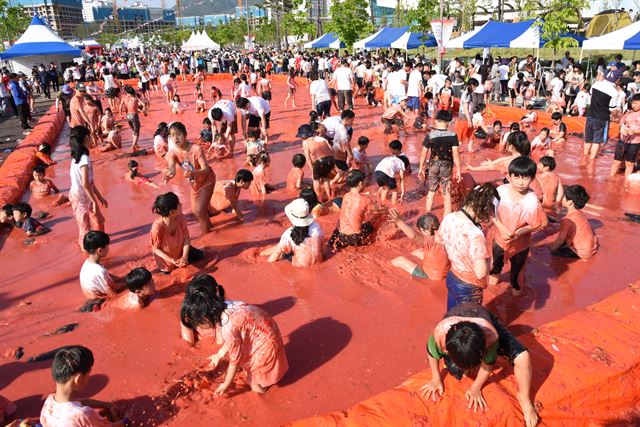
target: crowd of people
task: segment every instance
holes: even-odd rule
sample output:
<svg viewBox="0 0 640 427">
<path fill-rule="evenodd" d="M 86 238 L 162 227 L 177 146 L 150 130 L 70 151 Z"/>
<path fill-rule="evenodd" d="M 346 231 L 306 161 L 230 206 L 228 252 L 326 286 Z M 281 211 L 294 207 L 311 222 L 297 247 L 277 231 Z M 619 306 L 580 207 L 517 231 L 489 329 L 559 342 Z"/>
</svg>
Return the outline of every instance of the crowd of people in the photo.
<svg viewBox="0 0 640 427">
<path fill-rule="evenodd" d="M 225 211 L 244 219 L 238 203 L 242 189 L 264 198 L 277 189 L 268 182 L 272 142 L 269 132 L 273 102 L 296 109 L 296 97 L 311 96 L 310 121 L 299 126 L 295 135 L 300 141 L 287 176 L 287 190 L 296 195 L 283 210 L 290 223 L 277 244 L 260 252 L 267 263 L 287 259 L 294 267 L 307 268 L 322 262 L 327 252 L 372 244 L 381 221 L 387 220 L 416 246 L 414 253 L 391 260 L 392 265 L 419 280 L 445 281 L 447 292 L 446 312 L 427 342 L 427 355 L 433 378 L 419 393 L 435 402 L 444 392 L 439 360 L 455 378 L 480 368 L 466 396 L 469 406 L 482 411 L 488 408 L 482 390 L 499 355 L 512 364 L 518 388 L 517 398 L 527 426 L 536 426 L 539 418 L 531 396 L 532 363 L 528 350 L 483 305 L 483 290 L 500 282 L 506 261 L 510 261 L 509 282 L 514 298 L 523 293 L 522 271 L 528 260 L 533 234 L 547 227 L 550 220 L 560 223 L 556 239 L 549 249 L 555 257 L 587 260 L 596 254 L 599 243 L 582 210 L 590 199 L 584 186 L 565 182 L 553 171 L 567 149 L 568 130 L 562 118 L 569 114 L 586 115 L 583 161 L 594 161 L 607 138 L 610 121 L 620 122 L 620 135 L 611 169 L 612 177 L 623 168 L 626 179 L 636 171 L 640 141 L 640 71 L 630 70 L 618 56 L 612 64 L 599 63 L 592 83 L 568 54 L 551 69 L 541 68 L 532 55 L 524 59 L 476 56 L 466 63 L 457 57 L 445 67 L 421 55 L 406 59 L 393 53 L 342 55 L 337 53 L 277 52 L 261 48 L 254 54 L 227 51 L 186 57 L 176 52 L 137 53 L 118 50 L 65 69 L 56 105 L 67 116 L 71 154 L 69 203 L 78 227 L 78 245 L 87 257 L 79 273 L 80 288 L 88 300 L 82 310 L 90 311 L 112 307 L 142 309 L 152 301 L 155 290 L 153 274 L 166 274 L 207 258 L 209 254 L 193 246 L 180 199 L 173 191 L 157 195 L 152 205 L 157 218 L 151 226 L 150 244 L 157 271 L 138 267 L 119 278 L 104 267 L 111 238 L 105 231 L 103 209 L 109 205 L 93 178 L 92 154 L 113 151 L 117 158 L 129 158 L 126 180 L 162 190 L 141 172 L 135 157 L 155 155 L 165 183 L 182 177 L 190 189 L 189 206 L 203 236 L 212 231 L 211 217 Z M 180 311 L 181 336 L 193 345 L 201 334 L 214 334 L 221 349 L 209 359 L 212 369 L 225 357 L 230 359 L 226 375 L 215 394 L 226 393 L 239 369 L 246 371 L 250 389 L 259 394 L 282 379 L 289 366 L 280 331 L 269 314 L 253 305 L 227 299 L 224 288 L 210 275 L 198 274 L 189 282 Z M 51 368 L 57 391 L 47 397 L 39 420 L 44 427 L 129 425 L 130 421 L 110 411 L 104 402 L 79 402 L 77 398 L 95 361 L 90 349 L 74 345 L 57 352 Z M 28 130 L 28 97 L 40 89 L 47 97 L 53 80 L 44 65 L 35 68 L 31 86 L 27 77 L 5 73 L 10 85 L 2 100 L 13 99 L 24 128 Z M 378 108 L 384 133 L 394 135 L 383 158 L 375 165 L 368 158 L 369 137 L 354 131 L 360 109 Z M 21 227 L 30 239 L 50 231 L 36 220 L 28 203 L 1 207 L 0 222 Z M 414 227 L 403 219 L 400 208 L 407 191 L 407 177 L 415 171 L 426 188 L 425 206 Z M 46 167 L 54 164 L 48 143 L 37 148 L 40 164 L 33 172 L 32 197 L 46 197 L 60 191 L 46 176 Z M 140 148 L 139 135 L 153 99 L 173 120 L 157 124 L 152 147 Z M 484 124 L 488 104 L 498 103 L 527 108 L 519 122 Z M 240 155 L 246 164 L 231 180 L 217 180 L 214 161 Z M 412 160 L 404 151 L 404 139 L 408 133 L 424 135 L 420 157 Z M 192 111 L 205 113 L 202 130 L 194 136 L 179 119 Z M 461 153 L 470 153 L 466 161 L 477 160 L 477 150 L 498 150 L 500 157 L 473 165 L 461 162 Z M 472 171 L 500 171 L 501 179 L 476 185 Z M 286 98 L 272 94 L 273 74 L 286 74 Z M 327 215 L 337 216 L 336 229 L 323 231 L 315 218 Z M 551 114 L 553 127 L 539 127 L 536 110 L 546 108 Z M 231 77 L 208 87 L 207 73 L 231 73 Z M 437 192 L 442 194 L 444 210 L 440 218 L 432 211 Z M 193 84 L 194 103 L 182 103 L 185 85 Z M 130 150 L 120 131 L 124 122 L 131 130 Z M 453 195 L 452 187 L 464 184 L 463 194 Z M 378 188 L 372 195 L 364 191 L 372 184 Z M 240 140 L 245 144 L 242 152 L 235 146 Z M 304 180 L 307 167 L 312 180 Z"/>
</svg>

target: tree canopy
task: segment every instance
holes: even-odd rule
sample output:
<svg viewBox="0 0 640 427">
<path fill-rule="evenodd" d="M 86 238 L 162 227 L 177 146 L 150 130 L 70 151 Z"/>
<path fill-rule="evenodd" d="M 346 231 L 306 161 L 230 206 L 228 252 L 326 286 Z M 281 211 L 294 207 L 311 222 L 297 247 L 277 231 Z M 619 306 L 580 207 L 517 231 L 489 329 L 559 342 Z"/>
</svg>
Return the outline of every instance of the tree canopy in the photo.
<svg viewBox="0 0 640 427">
<path fill-rule="evenodd" d="M 326 25 L 328 31 L 336 33 L 340 39 L 347 47 L 351 47 L 357 40 L 370 34 L 373 30 L 373 26 L 369 20 L 369 15 L 367 11 L 368 5 L 367 0 L 344 0 L 333 2 L 330 9 L 330 13 L 332 18 Z"/>
<path fill-rule="evenodd" d="M 11 43 L 16 40 L 21 36 L 28 26 L 30 22 L 30 17 L 21 6 L 11 6 L 10 8 L 7 0 L 0 0 L 0 26 L 1 32 L 3 40 L 6 36 Z"/>
</svg>

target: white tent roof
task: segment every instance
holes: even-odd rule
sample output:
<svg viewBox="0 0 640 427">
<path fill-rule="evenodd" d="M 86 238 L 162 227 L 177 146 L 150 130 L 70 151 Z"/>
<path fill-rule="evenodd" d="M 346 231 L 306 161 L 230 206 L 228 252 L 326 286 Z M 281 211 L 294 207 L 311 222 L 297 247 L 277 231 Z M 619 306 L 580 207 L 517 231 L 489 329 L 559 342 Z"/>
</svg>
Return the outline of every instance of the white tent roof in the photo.
<svg viewBox="0 0 640 427">
<path fill-rule="evenodd" d="M 464 42 L 473 37 L 484 28 L 486 24 L 481 26 L 454 39 L 449 40 L 449 41 L 445 47 L 448 48 L 464 48 Z"/>
<path fill-rule="evenodd" d="M 625 49 L 630 50 L 640 50 L 640 20 L 616 31 L 597 37 L 590 38 L 584 41 L 582 47 L 585 50 L 621 50 Z"/>
<path fill-rule="evenodd" d="M 69 58 L 78 57 L 81 55 L 81 51 L 67 43 L 52 31 L 49 27 L 39 16 L 35 15 L 30 24 L 20 38 L 15 43 L 15 44 L 4 52 L 0 53 L 0 58 L 5 59 L 38 55 L 42 56 L 53 55 L 65 55 Z"/>
<path fill-rule="evenodd" d="M 373 39 L 381 33 L 384 29 L 383 27 L 382 29 L 371 35 L 354 43 L 353 48 L 356 49 L 364 49 L 366 43 Z"/>
<path fill-rule="evenodd" d="M 220 45 L 216 43 L 210 38 L 206 32 L 202 31 L 203 32 L 198 32 L 192 33 L 191 37 L 182 45 L 181 49 L 185 51 L 204 50 L 220 50 Z"/>
</svg>

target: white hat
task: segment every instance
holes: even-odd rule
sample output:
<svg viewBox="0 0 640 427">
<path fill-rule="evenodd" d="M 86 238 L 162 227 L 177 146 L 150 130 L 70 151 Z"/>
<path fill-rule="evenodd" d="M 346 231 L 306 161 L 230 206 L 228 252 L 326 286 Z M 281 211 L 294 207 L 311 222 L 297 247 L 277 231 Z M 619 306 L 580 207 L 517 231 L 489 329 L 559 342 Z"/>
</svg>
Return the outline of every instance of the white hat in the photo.
<svg viewBox="0 0 640 427">
<path fill-rule="evenodd" d="M 400 97 L 398 102 L 406 101 L 410 98 L 407 96 L 402 96 Z"/>
<path fill-rule="evenodd" d="M 302 227 L 306 227 L 310 225 L 314 220 L 314 219 L 310 211 L 310 208 L 307 202 L 303 198 L 298 198 L 289 203 L 285 208 L 285 213 L 289 219 L 291 223 L 295 226 Z"/>
</svg>

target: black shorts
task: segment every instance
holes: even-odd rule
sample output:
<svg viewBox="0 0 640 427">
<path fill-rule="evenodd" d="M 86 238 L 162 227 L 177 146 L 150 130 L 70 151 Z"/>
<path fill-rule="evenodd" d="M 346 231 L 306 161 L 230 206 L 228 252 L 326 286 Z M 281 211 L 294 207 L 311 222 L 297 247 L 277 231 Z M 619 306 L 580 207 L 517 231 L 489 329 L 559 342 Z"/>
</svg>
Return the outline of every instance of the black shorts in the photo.
<svg viewBox="0 0 640 427">
<path fill-rule="evenodd" d="M 354 234 L 344 234 L 339 231 L 339 229 L 335 229 L 328 242 L 329 246 L 337 250 L 350 246 L 362 246 L 371 243 L 374 229 L 372 223 L 363 223 L 361 227 L 360 233 Z"/>
<path fill-rule="evenodd" d="M 335 89 L 331 88 L 329 89 L 330 93 L 331 98 L 332 97 L 336 97 L 337 95 L 337 91 Z"/>
<path fill-rule="evenodd" d="M 143 93 L 148 91 L 149 87 L 149 81 L 145 81 L 147 82 L 141 82 L 141 90 Z"/>
<path fill-rule="evenodd" d="M 329 100 L 325 100 L 327 101 L 322 101 L 317 104 L 316 105 L 316 113 L 317 113 L 319 117 L 328 117 L 330 116 L 331 106 L 331 101 Z"/>
<path fill-rule="evenodd" d="M 388 176 L 388 175 L 381 171 L 375 171 L 374 174 L 374 178 L 379 187 L 385 187 L 385 186 L 392 190 L 398 189 L 397 188 L 397 184 L 396 179 Z"/>
<path fill-rule="evenodd" d="M 261 125 L 261 120 L 259 116 L 255 116 L 251 114 L 249 114 L 249 118 L 248 125 L 249 128 L 259 128 Z M 266 129 L 269 129 L 270 125 L 270 112 L 265 115 Z"/>
<path fill-rule="evenodd" d="M 349 167 L 346 161 L 344 160 L 337 160 L 336 158 L 335 163 L 336 168 L 342 171 L 348 171 L 349 169 Z"/>
<path fill-rule="evenodd" d="M 158 81 L 158 79 L 156 76 L 155 78 L 151 78 L 149 81 L 151 85 L 157 85 Z"/>
<path fill-rule="evenodd" d="M 136 113 L 132 114 L 127 114 L 126 118 L 128 124 L 132 130 L 133 135 L 139 135 L 141 126 L 140 124 L 139 115 Z"/>
<path fill-rule="evenodd" d="M 515 89 L 509 89 L 510 98 L 512 99 L 516 99 L 517 97 L 517 95 Z"/>
<path fill-rule="evenodd" d="M 601 119 L 587 116 L 585 124 L 584 139 L 584 143 L 590 143 L 601 144 L 606 143 L 606 133 L 608 121 Z"/>
<path fill-rule="evenodd" d="M 272 95 L 270 91 L 263 91 L 261 97 L 262 95 L 262 98 L 268 101 L 272 100 Z"/>
<path fill-rule="evenodd" d="M 356 83 L 359 88 L 362 88 L 364 85 L 364 81 L 363 77 L 356 77 Z"/>
<path fill-rule="evenodd" d="M 313 164 L 313 180 L 318 180 L 322 178 L 327 178 L 333 169 L 335 165 L 335 161 L 334 157 L 330 156 L 326 156 L 317 160 Z"/>
<path fill-rule="evenodd" d="M 631 162 L 635 162 L 638 157 L 638 153 L 640 150 L 640 144 L 629 144 L 624 142 L 620 140 L 617 144 L 615 149 L 614 160 L 619 161 Z"/>
</svg>

